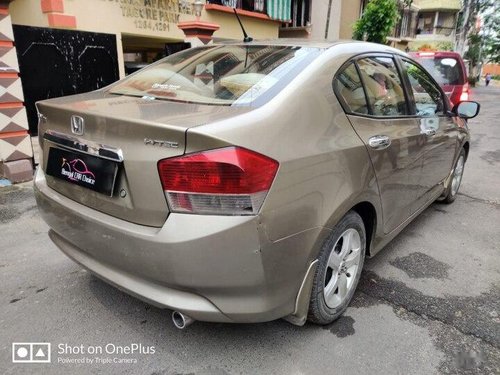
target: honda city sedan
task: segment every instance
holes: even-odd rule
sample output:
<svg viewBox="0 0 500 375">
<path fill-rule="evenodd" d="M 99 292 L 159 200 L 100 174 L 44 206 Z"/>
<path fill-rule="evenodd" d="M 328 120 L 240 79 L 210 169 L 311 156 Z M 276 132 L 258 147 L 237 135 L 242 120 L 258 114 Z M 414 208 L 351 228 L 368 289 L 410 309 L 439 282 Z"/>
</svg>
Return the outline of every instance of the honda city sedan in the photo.
<svg viewBox="0 0 500 375">
<path fill-rule="evenodd" d="M 34 184 L 36 197 L 41 214 L 50 227 L 49 237 L 66 255 L 102 279 L 124 291 L 161 308 L 173 310 L 173 323 L 182 329 L 195 320 L 234 323 L 263 322 L 283 318 L 298 326 L 308 321 L 329 325 L 346 310 L 358 284 L 365 257 L 374 256 L 425 208 L 438 199 L 451 204 L 457 196 L 470 147 L 467 119 L 476 116 L 480 106 L 474 102 L 460 102 L 453 107 L 438 83 L 422 67 L 403 52 L 382 45 L 359 42 L 322 42 L 280 40 L 213 45 L 188 49 L 165 58 L 99 91 L 38 102 L 41 157 Z"/>
</svg>

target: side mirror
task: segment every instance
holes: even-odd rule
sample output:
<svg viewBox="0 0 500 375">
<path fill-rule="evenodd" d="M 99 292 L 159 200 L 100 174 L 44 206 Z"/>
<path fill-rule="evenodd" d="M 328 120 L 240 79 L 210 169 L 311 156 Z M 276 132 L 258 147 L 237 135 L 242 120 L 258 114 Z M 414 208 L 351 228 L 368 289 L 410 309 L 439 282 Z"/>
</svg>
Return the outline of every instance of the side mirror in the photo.
<svg viewBox="0 0 500 375">
<path fill-rule="evenodd" d="M 475 117 L 479 114 L 480 108 L 480 104 L 476 102 L 472 101 L 463 101 L 455 105 L 455 106 L 452 111 L 454 114 L 462 118 L 467 119 L 471 119 Z"/>
</svg>

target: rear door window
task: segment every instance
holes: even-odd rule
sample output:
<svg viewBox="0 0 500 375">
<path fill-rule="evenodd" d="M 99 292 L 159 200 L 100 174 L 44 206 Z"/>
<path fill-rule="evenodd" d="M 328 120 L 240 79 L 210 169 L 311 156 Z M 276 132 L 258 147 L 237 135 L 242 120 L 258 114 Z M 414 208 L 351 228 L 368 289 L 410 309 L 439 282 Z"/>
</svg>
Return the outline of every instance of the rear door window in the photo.
<svg viewBox="0 0 500 375">
<path fill-rule="evenodd" d="M 394 117 L 409 115 L 403 87 L 398 70 L 393 59 L 389 57 L 370 57 L 358 60 L 357 62 L 361 76 L 369 102 L 370 114 L 375 116 Z"/>
</svg>

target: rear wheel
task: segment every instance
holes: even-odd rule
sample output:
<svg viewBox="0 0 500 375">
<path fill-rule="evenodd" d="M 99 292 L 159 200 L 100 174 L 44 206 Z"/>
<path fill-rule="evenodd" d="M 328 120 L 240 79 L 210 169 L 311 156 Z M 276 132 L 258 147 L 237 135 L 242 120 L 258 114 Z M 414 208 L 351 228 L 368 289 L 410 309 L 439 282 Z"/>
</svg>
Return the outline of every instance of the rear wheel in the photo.
<svg viewBox="0 0 500 375">
<path fill-rule="evenodd" d="M 449 204 L 455 201 L 457 195 L 460 187 L 463 175 L 465 163 L 465 151 L 466 150 L 462 149 L 456 162 L 453 170 L 451 180 L 447 188 L 439 200 L 441 202 Z"/>
<path fill-rule="evenodd" d="M 319 324 L 328 324 L 339 318 L 347 308 L 353 296 L 359 280 L 364 261 L 366 245 L 366 233 L 362 218 L 355 212 L 350 210 L 336 226 L 325 243 L 319 257 L 319 262 L 316 272 L 311 297 L 308 316 L 309 321 Z"/>
</svg>

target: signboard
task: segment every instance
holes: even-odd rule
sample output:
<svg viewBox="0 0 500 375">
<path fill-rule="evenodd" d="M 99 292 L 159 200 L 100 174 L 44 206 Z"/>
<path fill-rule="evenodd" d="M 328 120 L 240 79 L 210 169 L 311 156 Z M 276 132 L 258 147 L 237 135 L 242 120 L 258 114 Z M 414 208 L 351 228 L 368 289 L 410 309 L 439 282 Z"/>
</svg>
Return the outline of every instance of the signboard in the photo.
<svg viewBox="0 0 500 375">
<path fill-rule="evenodd" d="M 122 17 L 132 19 L 136 28 L 139 29 L 160 32 L 169 31 L 172 24 L 175 25 L 179 22 L 180 15 L 193 15 L 192 3 L 188 0 L 101 0 L 114 3 L 120 8 Z"/>
</svg>

